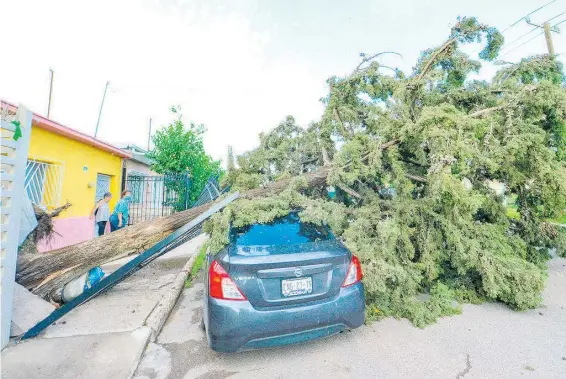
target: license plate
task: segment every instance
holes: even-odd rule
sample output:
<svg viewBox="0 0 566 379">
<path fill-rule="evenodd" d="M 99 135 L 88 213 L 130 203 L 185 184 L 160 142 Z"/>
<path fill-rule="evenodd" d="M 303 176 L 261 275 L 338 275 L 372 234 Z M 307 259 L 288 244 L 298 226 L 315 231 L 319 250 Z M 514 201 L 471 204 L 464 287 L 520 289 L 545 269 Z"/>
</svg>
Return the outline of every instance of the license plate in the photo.
<svg viewBox="0 0 566 379">
<path fill-rule="evenodd" d="M 308 294 L 312 293 L 312 277 L 306 277 L 304 278 L 300 278 L 288 279 L 282 280 L 282 293 L 284 297 L 294 296 Z"/>
</svg>

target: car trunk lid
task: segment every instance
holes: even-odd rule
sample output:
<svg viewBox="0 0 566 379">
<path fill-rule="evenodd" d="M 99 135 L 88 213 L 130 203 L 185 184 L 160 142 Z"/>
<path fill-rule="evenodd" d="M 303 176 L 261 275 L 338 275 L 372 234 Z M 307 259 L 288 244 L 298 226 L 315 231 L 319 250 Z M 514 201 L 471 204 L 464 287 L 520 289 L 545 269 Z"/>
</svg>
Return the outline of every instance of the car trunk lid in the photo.
<svg viewBox="0 0 566 379">
<path fill-rule="evenodd" d="M 246 296 L 255 308 L 267 308 L 293 306 L 334 297 L 338 294 L 351 259 L 351 253 L 339 242 L 333 238 L 328 240 L 295 244 L 238 246 L 236 243 L 229 248 L 229 274 Z"/>
</svg>

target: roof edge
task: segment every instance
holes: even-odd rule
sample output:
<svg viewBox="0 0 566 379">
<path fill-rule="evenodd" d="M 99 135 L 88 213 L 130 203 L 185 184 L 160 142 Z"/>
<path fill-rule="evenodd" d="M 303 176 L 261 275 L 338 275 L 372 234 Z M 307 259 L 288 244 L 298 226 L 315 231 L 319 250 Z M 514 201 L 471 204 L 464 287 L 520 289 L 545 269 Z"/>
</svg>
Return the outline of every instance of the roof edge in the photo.
<svg viewBox="0 0 566 379">
<path fill-rule="evenodd" d="M 110 144 L 68 127 L 32 112 L 33 117 L 32 120 L 32 126 L 35 126 L 45 130 L 68 138 L 91 146 L 118 156 L 122 158 L 132 158 L 131 154 L 116 147 Z M 1 101 L 11 110 L 17 110 L 16 106 L 5 101 Z"/>
</svg>

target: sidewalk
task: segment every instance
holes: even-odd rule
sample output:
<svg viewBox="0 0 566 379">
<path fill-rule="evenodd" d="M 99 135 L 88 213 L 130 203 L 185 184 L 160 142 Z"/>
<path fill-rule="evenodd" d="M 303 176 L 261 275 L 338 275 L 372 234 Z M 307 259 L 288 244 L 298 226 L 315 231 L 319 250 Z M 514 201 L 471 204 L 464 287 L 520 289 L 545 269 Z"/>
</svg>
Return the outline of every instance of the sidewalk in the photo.
<svg viewBox="0 0 566 379">
<path fill-rule="evenodd" d="M 151 336 L 151 330 L 146 324 L 148 317 L 157 306 L 159 301 L 168 294 L 178 274 L 192 255 L 196 254 L 207 237 L 200 235 L 153 262 L 107 292 L 76 308 L 52 325 L 39 337 L 10 346 L 2 351 L 1 377 L 13 378 L 128 378 L 132 376 Z M 118 264 L 114 262 L 103 266 L 106 273 L 116 270 L 126 259 Z"/>
</svg>

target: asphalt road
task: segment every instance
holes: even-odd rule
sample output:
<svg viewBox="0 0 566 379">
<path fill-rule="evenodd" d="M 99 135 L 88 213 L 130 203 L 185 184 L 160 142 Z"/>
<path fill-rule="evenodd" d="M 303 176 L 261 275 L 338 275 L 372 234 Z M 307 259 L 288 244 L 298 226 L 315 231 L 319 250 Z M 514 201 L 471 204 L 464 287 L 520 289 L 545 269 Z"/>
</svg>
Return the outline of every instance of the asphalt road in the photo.
<svg viewBox="0 0 566 379">
<path fill-rule="evenodd" d="M 150 345 L 135 375 L 135 379 L 199 378 L 434 378 L 566 378 L 566 259 L 554 259 L 549 264 L 550 274 L 544 294 L 544 303 L 539 309 L 523 312 L 515 312 L 500 304 L 464 305 L 462 315 L 445 318 L 424 329 L 415 328 L 406 320 L 387 319 L 334 337 L 301 345 L 227 355 L 213 352 L 207 346 L 205 337 L 199 326 L 201 314 L 202 284 L 197 282 L 192 288 L 185 290 L 155 344 Z"/>
</svg>

